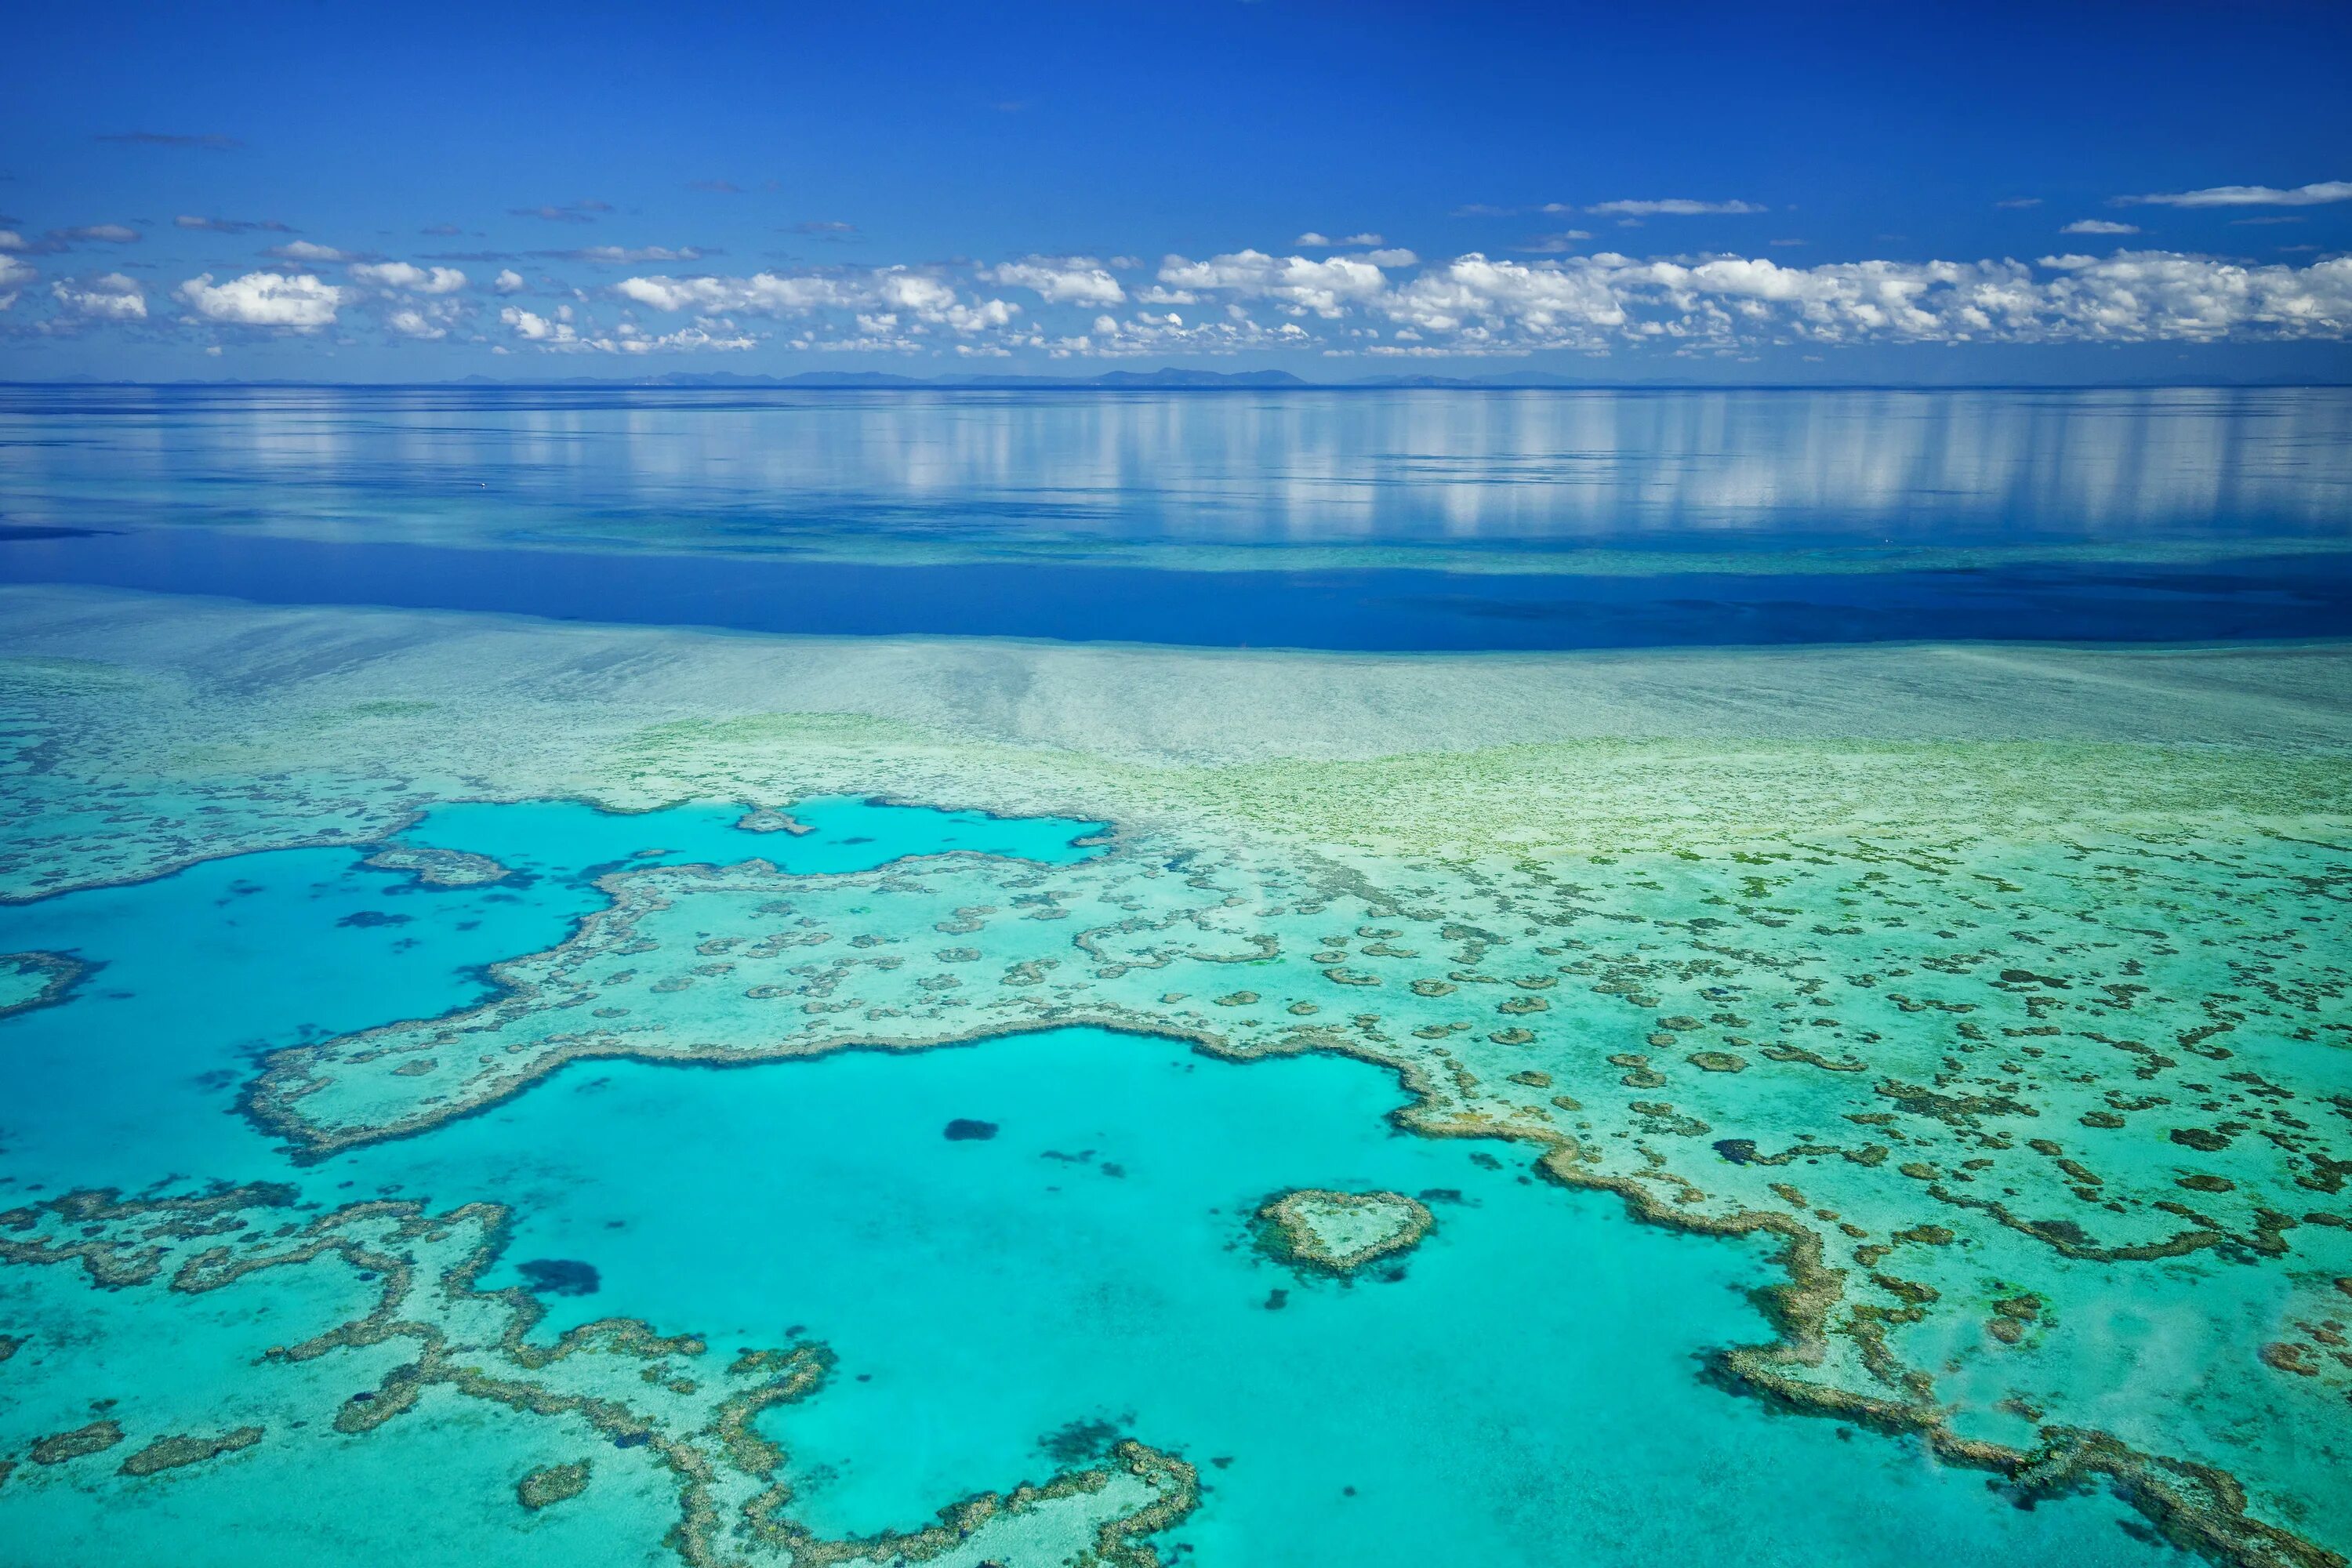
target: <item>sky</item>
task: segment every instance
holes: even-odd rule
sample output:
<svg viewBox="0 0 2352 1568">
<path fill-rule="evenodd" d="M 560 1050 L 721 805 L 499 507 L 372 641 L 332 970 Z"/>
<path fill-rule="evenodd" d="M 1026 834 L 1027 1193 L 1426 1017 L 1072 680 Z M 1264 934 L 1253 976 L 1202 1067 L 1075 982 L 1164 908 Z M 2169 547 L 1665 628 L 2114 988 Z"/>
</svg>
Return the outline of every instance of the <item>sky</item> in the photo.
<svg viewBox="0 0 2352 1568">
<path fill-rule="evenodd" d="M 26 8 L 12 20 L 10 83 L 0 98 L 0 379 L 426 381 L 857 371 L 914 375 L 1281 369 L 1318 382 L 1404 374 L 1622 382 L 2352 381 L 2352 5 L 1349 5 L 1297 1 L 721 7 L 415 4 L 394 8 L 280 4 Z"/>
</svg>

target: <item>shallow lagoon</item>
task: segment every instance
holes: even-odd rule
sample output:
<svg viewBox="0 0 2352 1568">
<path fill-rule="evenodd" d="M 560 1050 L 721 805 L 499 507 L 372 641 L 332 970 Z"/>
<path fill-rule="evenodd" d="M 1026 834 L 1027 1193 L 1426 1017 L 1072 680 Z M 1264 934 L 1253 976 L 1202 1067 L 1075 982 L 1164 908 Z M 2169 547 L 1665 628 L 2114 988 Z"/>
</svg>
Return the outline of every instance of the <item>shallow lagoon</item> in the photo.
<svg viewBox="0 0 2352 1568">
<path fill-rule="evenodd" d="M 321 1032 L 461 1005 L 480 990 L 476 964 L 552 940 L 597 897 L 584 879 L 610 862 L 751 851 L 833 870 L 954 846 L 1076 857 L 1088 824 L 999 821 L 837 801 L 794 808 L 806 837 L 749 836 L 734 810 L 694 808 L 629 818 L 567 805 L 457 806 L 427 817 L 405 841 L 486 855 L 522 873 L 504 884 L 433 889 L 326 849 L 238 858 L 148 883 L 8 910 L 8 942 L 73 947 L 107 964 L 68 1005 L 0 1023 L 0 1045 L 41 1091 L 21 1102 L 8 1144 L 15 1187 L 211 1174 L 289 1179 L 326 1204 L 391 1193 L 436 1207 L 483 1198 L 512 1205 L 514 1225 L 490 1286 L 549 1279 L 547 1332 L 615 1313 L 746 1345 L 819 1339 L 841 1358 L 824 1391 L 766 1422 L 786 1450 L 802 1516 L 836 1533 L 918 1525 L 949 1499 L 1061 1468 L 1048 1436 L 1092 1421 L 1192 1456 L 1205 1480 L 1202 1508 L 1173 1537 L 1205 1561 L 1631 1563 L 1673 1552 L 1695 1527 L 1747 1562 L 1895 1563 L 1934 1549 L 1987 1562 L 2148 1562 L 2105 1500 L 2019 1512 L 1980 1478 L 1818 1421 L 1774 1415 L 1699 1382 L 1697 1354 L 1762 1330 L 1740 1292 L 1764 1281 L 1759 1253 L 1635 1226 L 1612 1200 L 1533 1182 L 1511 1145 L 1406 1137 L 1385 1120 L 1404 1100 L 1389 1074 L 1333 1058 L 1227 1065 L 1170 1042 L 1067 1029 L 907 1056 L 856 1053 L 736 1071 L 611 1062 L 573 1068 L 488 1113 L 297 1171 L 235 1115 L 234 1089 L 257 1052 Z M 545 1444 L 524 1426 L 468 1415 L 451 1451 L 407 1430 L 388 1448 L 404 1468 L 446 1465 L 474 1523 L 408 1542 L 389 1531 L 376 1450 L 341 1442 L 304 1503 L 356 1552 L 427 1562 L 499 1520 L 498 1492 Z M 1346 1284 L 1296 1276 L 1251 1245 L 1245 1219 L 1268 1194 L 1301 1185 L 1426 1194 L 1439 1225 L 1393 1272 Z M 199 1529 L 207 1505 L 254 1542 L 312 1527 L 257 1508 L 248 1471 L 287 1462 L 268 1445 L 169 1481 L 174 1491 L 123 1512 L 48 1503 L 58 1482 L 28 1478 L 0 1496 L 48 1562 L 102 1559 L 156 1528 Z M 86 1346 L 74 1381 L 111 1387 L 142 1375 L 130 1318 Z M 13 1271 L 10 1289 L 88 1294 L 72 1274 Z M 534 1550 L 585 1538 L 562 1513 L 530 1521 Z M 82 1089 L 99 1050 L 112 1115 L 92 1118 Z M 995 1124 L 993 1137 L 945 1137 L 956 1119 Z"/>
</svg>

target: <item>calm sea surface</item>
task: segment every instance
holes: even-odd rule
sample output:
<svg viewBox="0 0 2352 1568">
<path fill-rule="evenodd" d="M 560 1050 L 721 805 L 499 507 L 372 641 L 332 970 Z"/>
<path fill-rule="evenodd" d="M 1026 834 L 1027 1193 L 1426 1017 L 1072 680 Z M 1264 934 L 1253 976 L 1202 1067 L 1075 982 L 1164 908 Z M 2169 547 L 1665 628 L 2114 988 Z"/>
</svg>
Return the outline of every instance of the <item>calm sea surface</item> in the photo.
<svg viewBox="0 0 2352 1568">
<path fill-rule="evenodd" d="M 2352 631 L 2352 394 L 2341 389 L 2035 392 L 724 392 L 551 389 L 16 389 L 0 390 L 0 581 L 80 583 L 288 603 L 379 604 L 784 632 L 977 635 L 1339 648 L 1526 648 L 1970 638 L 2148 641 L 2327 637 Z"/>
</svg>

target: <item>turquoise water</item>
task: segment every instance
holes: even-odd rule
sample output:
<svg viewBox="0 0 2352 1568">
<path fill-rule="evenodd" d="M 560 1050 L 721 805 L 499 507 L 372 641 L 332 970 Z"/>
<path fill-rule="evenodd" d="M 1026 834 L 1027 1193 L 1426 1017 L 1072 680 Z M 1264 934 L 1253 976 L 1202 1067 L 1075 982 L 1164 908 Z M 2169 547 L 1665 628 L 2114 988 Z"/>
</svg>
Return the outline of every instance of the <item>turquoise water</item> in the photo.
<svg viewBox="0 0 2352 1568">
<path fill-rule="evenodd" d="M 1984 1479 L 1717 1393 L 1696 1380 L 1697 1352 L 1759 1331 L 1740 1290 L 1760 1281 L 1759 1254 L 1631 1225 L 1611 1202 L 1529 1183 L 1510 1147 L 1391 1135 L 1382 1118 L 1404 1099 L 1385 1073 L 1335 1058 L 1225 1065 L 1166 1043 L 1074 1029 L 908 1057 L 865 1053 L 722 1073 L 627 1064 L 573 1068 L 509 1108 L 327 1168 L 425 1191 L 488 1184 L 521 1210 L 508 1258 L 590 1261 L 602 1289 L 556 1301 L 551 1327 L 620 1311 L 734 1342 L 768 1342 L 797 1325 L 841 1354 L 839 1376 L 820 1398 L 770 1423 L 818 1528 L 855 1533 L 919 1522 L 939 1500 L 1055 1468 L 1040 1440 L 1075 1422 L 1103 1421 L 1202 1464 L 1205 1504 L 1174 1537 L 1209 1562 L 1297 1565 L 1333 1563 L 1636 1563 L 1675 1558 L 1696 1536 L 1747 1563 L 1904 1563 L 1929 1550 L 1982 1563 L 2147 1563 L 2105 1504 L 2021 1513 L 1988 1495 Z M 1434 1193 L 1438 1226 L 1391 1280 L 1304 1281 L 1248 1245 L 1244 1220 L 1270 1193 L 1304 1185 Z M 998 1121 L 993 1140 L 950 1142 L 940 1130 L 958 1116 Z"/>
<path fill-rule="evenodd" d="M 2024 1512 L 1907 1448 L 1730 1397 L 1696 1378 L 1700 1352 L 1762 1335 L 1742 1292 L 1767 1279 L 1761 1250 L 1675 1237 L 1628 1222 L 1614 1202 L 1534 1183 L 1510 1145 L 1405 1137 L 1385 1120 L 1405 1097 L 1385 1072 L 1328 1057 L 1232 1066 L 1151 1038 L 1069 1028 L 908 1056 L 853 1052 L 737 1071 L 623 1062 L 574 1065 L 516 1100 L 425 1134 L 295 1168 L 235 1112 L 257 1054 L 318 1035 L 461 1006 L 484 992 L 480 964 L 555 942 L 601 898 L 588 879 L 610 864 L 769 858 L 804 873 L 846 871 L 953 848 L 1066 860 L 1085 857 L 1090 825 L 832 801 L 795 806 L 807 836 L 746 832 L 737 808 L 686 808 L 629 817 L 565 805 L 452 805 L 409 829 L 404 842 L 484 854 L 520 874 L 484 887 L 434 889 L 324 849 L 265 853 L 0 912 L 0 946 L 68 950 L 102 965 L 68 1004 L 0 1022 L 0 1054 L 26 1087 L 8 1114 L 5 1191 L 273 1178 L 328 1205 L 393 1193 L 438 1207 L 482 1198 L 512 1205 L 512 1227 L 488 1286 L 546 1284 L 543 1336 L 615 1314 L 733 1346 L 822 1340 L 840 1359 L 821 1394 L 762 1419 L 786 1450 L 800 1517 L 834 1534 L 919 1525 L 946 1500 L 1063 1468 L 1046 1436 L 1090 1421 L 1184 1454 L 1202 1468 L 1202 1505 L 1171 1538 L 1205 1562 L 1653 1563 L 1705 1538 L 1713 1552 L 1756 1563 L 2147 1562 L 2105 1500 Z M 565 1457 L 521 1423 L 470 1411 L 446 1428 L 404 1424 L 293 1465 L 278 1446 L 184 1473 L 121 1510 L 29 1478 L 0 1491 L 0 1530 L 20 1563 L 121 1562 L 160 1531 L 239 1540 L 260 1553 L 333 1542 L 347 1560 L 463 1561 L 516 1521 L 501 1498 L 523 1456 Z M 1307 1184 L 1423 1194 L 1439 1224 L 1390 1278 L 1308 1281 L 1271 1262 L 1249 1243 L 1245 1217 L 1269 1194 Z M 644 1562 L 644 1531 L 622 1528 L 635 1481 L 578 1511 L 534 1517 L 511 1561 Z M 98 1297 L 70 1368 L 171 1385 L 128 1298 Z M 75 1275 L 13 1270 L 0 1309 L 91 1312 Z M 446 1516 L 410 1535 L 391 1513 L 428 1475 L 447 1476 Z M 226 1364 L 249 1363 L 271 1328 L 209 1328 Z M 957 1120 L 994 1124 L 993 1137 L 947 1138 Z M 208 1364 L 189 1341 L 174 1365 Z"/>
<path fill-rule="evenodd" d="M 287 850 L 206 862 L 161 880 L 0 908 L 0 951 L 60 951 L 95 966 L 69 1005 L 0 1020 L 14 1093 L 0 1118 L 0 1192 L 111 1185 L 133 1191 L 166 1178 L 250 1180 L 260 1163 L 282 1163 L 236 1110 L 239 1094 L 267 1052 L 399 1019 L 433 1016 L 488 993 L 488 964 L 551 945 L 604 900 L 592 879 L 619 865 L 735 863 L 758 857 L 809 875 L 866 869 L 907 855 L 976 851 L 1051 861 L 1082 858 L 1087 825 L 835 800 L 803 802 L 795 816 L 810 832 L 744 830 L 741 807 L 684 807 L 631 817 L 575 804 L 453 805 L 434 811 L 402 836 L 404 844 L 488 853 L 516 874 L 480 889 L 435 889 L 404 873 L 372 870 L 350 849 Z"/>
</svg>

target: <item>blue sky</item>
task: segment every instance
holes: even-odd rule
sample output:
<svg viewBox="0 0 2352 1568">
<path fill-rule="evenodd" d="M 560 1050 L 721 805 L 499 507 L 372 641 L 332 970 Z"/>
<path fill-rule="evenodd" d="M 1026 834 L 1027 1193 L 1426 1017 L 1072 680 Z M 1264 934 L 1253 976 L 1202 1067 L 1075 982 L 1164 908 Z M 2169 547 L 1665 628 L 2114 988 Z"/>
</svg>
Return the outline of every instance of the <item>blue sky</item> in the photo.
<svg viewBox="0 0 2352 1568">
<path fill-rule="evenodd" d="M 904 374 L 1281 367 L 1315 380 L 1399 373 L 1726 380 L 2342 379 L 2352 374 L 2352 7 L 2335 5 L 1416 6 L 1210 0 L 1192 5 L 771 6 L 753 17 L 678 7 L 239 5 L 29 10 L 13 24 L 16 63 L 0 124 L 0 376 L 294 376 L 357 380 L 876 369 Z"/>
</svg>

